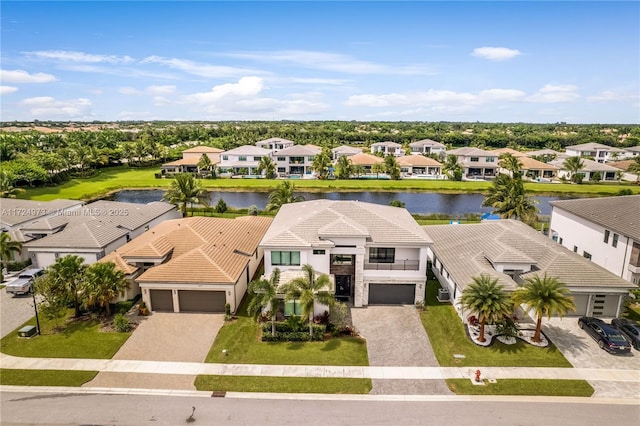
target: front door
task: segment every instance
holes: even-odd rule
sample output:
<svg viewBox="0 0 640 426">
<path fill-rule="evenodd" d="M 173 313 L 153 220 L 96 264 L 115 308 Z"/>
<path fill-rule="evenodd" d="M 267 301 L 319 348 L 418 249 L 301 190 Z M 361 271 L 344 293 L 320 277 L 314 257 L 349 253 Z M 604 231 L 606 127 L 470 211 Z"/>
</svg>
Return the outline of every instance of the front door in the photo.
<svg viewBox="0 0 640 426">
<path fill-rule="evenodd" d="M 348 301 L 351 294 L 351 275 L 336 275 L 335 278 L 336 287 L 336 291 L 335 295 L 336 299 L 341 300 Z"/>
</svg>

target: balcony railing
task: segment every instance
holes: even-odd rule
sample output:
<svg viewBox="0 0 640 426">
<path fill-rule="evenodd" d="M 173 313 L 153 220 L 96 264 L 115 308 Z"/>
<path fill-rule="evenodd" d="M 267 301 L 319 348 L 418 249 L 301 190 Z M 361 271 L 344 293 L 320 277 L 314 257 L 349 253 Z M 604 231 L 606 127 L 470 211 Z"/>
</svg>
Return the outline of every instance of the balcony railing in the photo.
<svg viewBox="0 0 640 426">
<path fill-rule="evenodd" d="M 384 270 L 407 271 L 415 271 L 419 270 L 419 260 L 406 260 L 402 261 L 398 261 L 394 263 L 373 263 L 365 262 L 364 267 L 365 270 Z"/>
</svg>

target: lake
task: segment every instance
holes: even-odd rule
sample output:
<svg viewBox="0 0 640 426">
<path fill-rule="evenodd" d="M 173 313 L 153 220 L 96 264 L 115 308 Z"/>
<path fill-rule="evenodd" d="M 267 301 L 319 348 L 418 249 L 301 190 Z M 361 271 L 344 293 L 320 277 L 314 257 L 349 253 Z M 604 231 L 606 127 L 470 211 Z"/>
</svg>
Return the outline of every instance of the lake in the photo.
<svg viewBox="0 0 640 426">
<path fill-rule="evenodd" d="M 481 214 L 492 211 L 492 208 L 481 206 L 484 199 L 483 194 L 420 192 L 387 192 L 355 191 L 353 192 L 296 192 L 297 195 L 301 195 L 307 200 L 325 199 L 336 200 L 352 200 L 387 205 L 390 201 L 397 200 L 404 202 L 408 212 L 416 214 L 426 214 L 439 213 L 454 216 L 461 216 L 467 214 Z M 254 205 L 261 210 L 265 208 L 268 201 L 268 192 L 215 191 L 210 193 L 210 205 L 214 205 L 222 198 L 228 206 L 238 208 L 247 208 Z M 161 200 L 165 190 L 122 190 L 113 194 L 110 199 L 121 202 L 144 203 Z M 541 215 L 551 215 L 550 201 L 573 198 L 569 196 L 534 196 L 533 198 L 538 201 L 538 207 Z"/>
</svg>

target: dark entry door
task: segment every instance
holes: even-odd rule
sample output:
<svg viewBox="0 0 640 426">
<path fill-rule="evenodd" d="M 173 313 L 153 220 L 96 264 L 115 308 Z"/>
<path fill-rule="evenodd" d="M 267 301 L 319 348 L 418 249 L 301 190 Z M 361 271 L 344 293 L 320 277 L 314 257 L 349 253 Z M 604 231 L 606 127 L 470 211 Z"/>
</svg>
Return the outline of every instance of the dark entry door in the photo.
<svg viewBox="0 0 640 426">
<path fill-rule="evenodd" d="M 335 295 L 337 300 L 348 300 L 351 295 L 351 275 L 336 275 L 335 277 L 336 287 L 336 291 Z"/>
</svg>

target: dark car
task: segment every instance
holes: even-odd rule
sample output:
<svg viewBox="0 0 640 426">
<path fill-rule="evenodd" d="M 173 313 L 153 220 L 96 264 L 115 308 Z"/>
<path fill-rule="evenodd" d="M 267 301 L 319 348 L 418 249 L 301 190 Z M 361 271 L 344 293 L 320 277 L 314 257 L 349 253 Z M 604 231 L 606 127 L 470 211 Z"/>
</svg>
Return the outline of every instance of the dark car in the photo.
<svg viewBox="0 0 640 426">
<path fill-rule="evenodd" d="M 631 350 L 631 346 L 622 334 L 614 327 L 600 319 L 592 317 L 581 317 L 578 321 L 580 328 L 584 329 L 598 344 L 600 348 L 610 353 L 629 353 Z"/>
<path fill-rule="evenodd" d="M 640 323 L 631 320 L 625 319 L 612 319 L 611 324 L 621 332 L 630 342 L 635 349 L 640 350 Z"/>
</svg>

